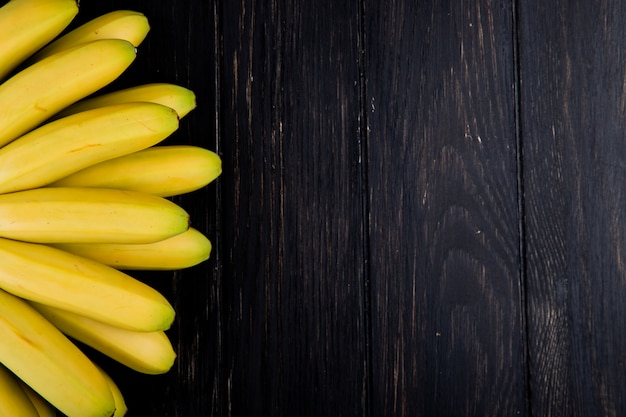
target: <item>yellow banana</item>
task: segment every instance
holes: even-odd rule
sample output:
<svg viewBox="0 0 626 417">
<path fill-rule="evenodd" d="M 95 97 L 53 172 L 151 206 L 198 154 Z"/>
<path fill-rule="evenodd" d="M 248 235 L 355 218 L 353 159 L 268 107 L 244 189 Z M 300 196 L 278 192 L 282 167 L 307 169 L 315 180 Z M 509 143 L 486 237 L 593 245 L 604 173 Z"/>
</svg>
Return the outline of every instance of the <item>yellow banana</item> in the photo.
<svg viewBox="0 0 626 417">
<path fill-rule="evenodd" d="M 139 12 L 128 10 L 116 10 L 95 18 L 89 21 L 55 40 L 33 56 L 33 62 L 37 61 L 61 51 L 88 42 L 101 39 L 120 39 L 128 41 L 136 47 L 145 39 L 150 29 L 150 26 L 146 16 Z"/>
<path fill-rule="evenodd" d="M 189 226 L 189 214 L 173 202 L 160 197 L 138 192 L 95 188 L 51 187 L 53 188 L 39 188 L 0 195 L 0 237 L 32 242 L 45 243 L 152 243 L 177 235 L 187 230 Z"/>
<path fill-rule="evenodd" d="M 208 259 L 211 253 L 212 245 L 208 238 L 196 229 L 190 228 L 187 231 L 173 237 L 158 242 L 146 244 L 106 244 L 102 243 L 84 244 L 55 244 L 54 246 L 77 255 L 94 260 L 121 270 L 174 270 L 186 268 L 196 265 Z"/>
<path fill-rule="evenodd" d="M 167 336 L 163 331 L 141 332 L 125 329 L 81 316 L 49 306 L 31 302 L 34 308 L 66 335 L 89 346 L 133 370 L 146 374 L 162 374 L 167 372 L 173 365 L 176 355 Z"/>
<path fill-rule="evenodd" d="M 68 26 L 78 12 L 77 0 L 11 0 L 0 8 L 0 79 L 2 79 L 32 54 L 51 41 Z"/>
<path fill-rule="evenodd" d="M 100 370 L 102 375 L 105 379 L 113 396 L 115 405 L 115 413 L 110 417 L 121 417 L 126 415 L 128 409 L 123 395 L 120 389 L 110 375 L 103 370 L 102 368 L 98 367 Z"/>
<path fill-rule="evenodd" d="M 156 146 L 91 166 L 59 180 L 51 185 L 57 186 L 98 187 L 139 191 L 164 197 L 179 195 L 200 189 L 211 182 L 221 174 L 222 166 L 220 157 L 215 153 L 200 147 L 184 145 L 172 145 L 168 146 Z"/>
<path fill-rule="evenodd" d="M 35 408 L 38 414 L 36 415 L 39 417 L 56 417 L 57 415 L 55 410 L 53 406 L 48 402 L 44 399 L 29 386 L 24 383 L 23 381 L 19 380 L 22 388 L 31 401 Z"/>
<path fill-rule="evenodd" d="M 174 318 L 174 310 L 165 297 L 152 287 L 122 272 L 94 261 L 83 258 L 46 245 L 0 239 L 0 257 L 2 264 L 0 271 L 0 288 L 22 298 L 61 309 L 115 326 L 140 331 L 158 331 L 168 329 Z"/>
<path fill-rule="evenodd" d="M 101 373 L 91 361 L 64 335 L 25 301 L 4 291 L 0 292 L 0 361 L 9 369 L 56 408 L 69 417 L 110 417 L 115 409 L 114 399 L 107 383 Z"/>
<path fill-rule="evenodd" d="M 20 380 L 10 371 L 4 366 L 0 364 L 0 417 L 39 417 L 39 413 L 29 397 L 23 389 Z"/>
<path fill-rule="evenodd" d="M 40 187 L 97 163 L 141 150 L 156 144 L 166 138 L 178 128 L 178 116 L 172 109 L 158 104 L 150 103 L 130 103 L 103 107 L 78 113 L 46 124 L 18 138 L 0 149 L 0 193 L 5 193 Z"/>
<path fill-rule="evenodd" d="M 136 55 L 134 46 L 129 42 L 122 40 L 105 39 L 86 43 L 50 56 L 22 70 L 0 85 L 0 146 L 5 145 L 38 125 L 62 109 L 107 85 L 118 77 L 133 61 Z"/>
<path fill-rule="evenodd" d="M 83 100 L 75 104 L 60 112 L 58 116 L 60 117 L 82 111 L 107 105 L 131 102 L 151 102 L 161 104 L 169 107 L 175 110 L 181 119 L 196 107 L 196 98 L 194 92 L 184 87 L 173 84 L 165 83 L 154 83 L 135 86 L 115 91 Z"/>
</svg>

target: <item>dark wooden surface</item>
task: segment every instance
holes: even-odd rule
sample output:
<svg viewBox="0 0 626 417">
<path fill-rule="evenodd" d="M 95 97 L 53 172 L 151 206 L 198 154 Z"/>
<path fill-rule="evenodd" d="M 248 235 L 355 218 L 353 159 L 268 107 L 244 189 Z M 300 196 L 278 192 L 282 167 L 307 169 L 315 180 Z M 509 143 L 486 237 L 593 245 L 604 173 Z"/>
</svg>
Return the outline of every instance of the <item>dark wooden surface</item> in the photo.
<svg viewBox="0 0 626 417">
<path fill-rule="evenodd" d="M 199 104 L 170 142 L 198 144 L 219 152 L 225 165 L 222 178 L 204 190 L 176 199 L 191 212 L 194 224 L 216 243 L 211 261 L 177 274 L 147 274 L 141 277 L 161 289 L 177 308 L 179 318 L 169 333 L 180 357 L 169 375 L 142 376 L 101 359 L 125 391 L 131 416 L 626 416 L 626 218 L 626 4 L 618 0 L 333 1 L 268 0 L 82 1 L 79 22 L 113 9 L 126 8 L 145 12 L 153 27 L 132 68 L 111 88 L 151 81 L 175 82 L 196 90 Z"/>
</svg>

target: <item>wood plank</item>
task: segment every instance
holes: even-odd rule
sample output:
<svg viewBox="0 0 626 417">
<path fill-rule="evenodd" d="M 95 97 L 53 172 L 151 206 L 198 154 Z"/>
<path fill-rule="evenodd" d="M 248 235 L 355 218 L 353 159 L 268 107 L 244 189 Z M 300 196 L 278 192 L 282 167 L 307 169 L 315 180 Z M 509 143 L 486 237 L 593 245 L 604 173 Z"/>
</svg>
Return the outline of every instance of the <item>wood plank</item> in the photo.
<svg viewBox="0 0 626 417">
<path fill-rule="evenodd" d="M 362 398 L 366 381 L 365 325 L 363 321 L 364 239 L 359 134 L 358 2 L 268 0 L 221 1 L 219 17 L 222 31 L 220 117 L 225 168 L 223 180 L 223 288 L 224 322 L 223 359 L 227 369 L 228 416 L 320 416 L 363 415 L 365 406 Z"/>
<path fill-rule="evenodd" d="M 483 0 L 474 2 L 366 2 L 367 100 L 371 246 L 370 271 L 372 302 L 372 416 L 477 416 L 518 415 L 525 412 L 524 377 L 523 313 L 521 303 L 516 133 L 515 120 L 515 69 L 511 2 Z"/>
<path fill-rule="evenodd" d="M 626 338 L 624 328 L 626 285 L 626 223 L 623 209 L 626 205 L 625 72 L 626 7 L 623 2 L 607 0 L 545 2 L 532 0 L 520 2 L 520 15 L 522 126 L 524 149 L 524 176 L 527 256 L 531 403 L 532 415 L 557 415 L 580 416 L 626 414 L 626 402 L 622 390 L 625 383 Z"/>
<path fill-rule="evenodd" d="M 133 274 L 161 291 L 173 304 L 177 312 L 177 319 L 168 333 L 178 355 L 174 368 L 165 375 L 156 376 L 142 375 L 124 368 L 96 354 L 92 355 L 116 380 L 126 397 L 130 416 L 197 416 L 220 415 L 226 403 L 224 394 L 220 389 L 226 385 L 221 378 L 220 337 L 222 333 L 220 272 L 218 267 L 220 250 L 218 212 L 218 186 L 213 184 L 205 189 L 174 199 L 189 211 L 194 226 L 209 236 L 214 244 L 212 259 L 197 267 L 175 273 L 137 273 Z M 151 31 L 139 49 L 137 59 L 126 73 L 105 90 L 110 90 L 150 82 L 173 82 L 196 91 L 198 107 L 181 122 L 180 129 L 165 142 L 169 144 L 192 144 L 218 151 L 218 143 L 216 119 L 215 36 L 214 2 L 191 1 L 154 2 L 147 0 L 111 0 L 106 2 L 81 1 L 79 14 L 72 27 L 106 12 L 118 9 L 128 9 L 144 12 L 151 24 Z"/>
</svg>

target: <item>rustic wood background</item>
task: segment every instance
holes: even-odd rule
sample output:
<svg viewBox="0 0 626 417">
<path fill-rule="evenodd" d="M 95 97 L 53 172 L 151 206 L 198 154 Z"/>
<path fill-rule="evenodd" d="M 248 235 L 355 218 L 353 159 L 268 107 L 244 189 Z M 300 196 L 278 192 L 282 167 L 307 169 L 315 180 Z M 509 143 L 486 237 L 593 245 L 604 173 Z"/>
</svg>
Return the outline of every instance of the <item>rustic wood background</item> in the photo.
<svg viewBox="0 0 626 417">
<path fill-rule="evenodd" d="M 169 333 L 180 356 L 167 376 L 142 376 L 102 360 L 126 393 L 131 416 L 429 416 L 626 416 L 626 64 L 626 3 L 620 0 L 316 0 L 177 0 L 156 2 L 148 0 L 82 0 L 78 23 L 110 10 L 125 8 L 145 12 L 153 27 L 133 67 L 111 88 L 151 81 L 175 82 L 195 90 L 199 104 L 170 142 L 198 144 L 219 152 L 225 165 L 222 178 L 205 189 L 177 199 L 192 215 L 194 226 L 208 234 L 216 245 L 211 261 L 177 274 L 146 274 L 144 278 L 162 290 L 178 309 L 178 320 Z"/>
</svg>

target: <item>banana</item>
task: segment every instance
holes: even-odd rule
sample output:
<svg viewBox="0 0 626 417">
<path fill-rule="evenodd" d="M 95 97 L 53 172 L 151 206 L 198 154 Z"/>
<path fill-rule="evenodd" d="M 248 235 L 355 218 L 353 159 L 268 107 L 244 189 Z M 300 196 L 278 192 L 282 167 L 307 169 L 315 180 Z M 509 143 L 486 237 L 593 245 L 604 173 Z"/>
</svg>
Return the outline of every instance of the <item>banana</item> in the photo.
<svg viewBox="0 0 626 417">
<path fill-rule="evenodd" d="M 128 409 L 123 395 L 120 389 L 110 375 L 103 370 L 102 368 L 98 367 L 100 370 L 102 375 L 105 379 L 108 384 L 113 396 L 115 405 L 115 413 L 110 417 L 121 417 L 126 415 Z"/>
<path fill-rule="evenodd" d="M 200 189 L 218 177 L 222 171 L 221 158 L 215 153 L 203 148 L 186 145 L 170 145 L 168 146 L 156 146 L 97 164 L 91 166 L 52 183 L 53 186 L 76 187 L 98 187 L 139 191 L 164 197 L 169 197 L 186 193 Z"/>
<path fill-rule="evenodd" d="M 20 380 L 10 371 L 4 366 L 0 364 L 0 417 L 39 417 L 39 413 L 29 397 L 23 389 Z"/>
<path fill-rule="evenodd" d="M 107 105 L 131 102 L 153 102 L 167 106 L 175 110 L 181 119 L 196 107 L 196 98 L 194 92 L 184 87 L 168 83 L 153 83 L 130 87 L 90 98 L 77 102 L 59 113 L 59 117 L 90 109 Z"/>
<path fill-rule="evenodd" d="M 78 13 L 78 6 L 76 0 L 12 0 L 0 8 L 0 79 L 2 79 L 32 54 L 52 40 L 65 29 Z"/>
<path fill-rule="evenodd" d="M 31 305 L 66 335 L 89 346 L 122 364 L 138 372 L 155 375 L 166 373 L 173 365 L 176 355 L 167 336 L 163 331 L 141 332 L 125 329 L 114 326 L 42 304 L 31 302 Z"/>
<path fill-rule="evenodd" d="M 2 263 L 0 270 L 0 288 L 22 298 L 61 309 L 115 326 L 138 331 L 159 331 L 168 329 L 172 323 L 175 315 L 173 308 L 164 296 L 148 285 L 118 270 L 46 245 L 0 239 L 0 256 Z"/>
<path fill-rule="evenodd" d="M 53 246 L 71 253 L 94 260 L 121 270 L 176 270 L 194 266 L 208 259 L 211 253 L 212 245 L 208 238 L 196 229 L 190 228 L 187 231 L 173 237 L 158 242 L 146 244 L 105 244 L 101 243 L 83 244 L 54 244 Z"/>
<path fill-rule="evenodd" d="M 136 53 L 133 45 L 125 40 L 105 39 L 86 43 L 50 56 L 22 70 L 0 85 L 0 147 L 37 126 L 62 109 L 107 85 L 121 75 L 135 59 Z"/>
<path fill-rule="evenodd" d="M 56 417 L 57 415 L 55 410 L 53 406 L 48 402 L 44 399 L 29 386 L 24 383 L 23 381 L 19 380 L 21 386 L 24 391 L 29 398 L 36 410 L 38 414 L 36 415 L 39 417 Z"/>
<path fill-rule="evenodd" d="M 162 105 L 151 103 L 130 103 L 102 107 L 82 112 L 50 122 L 18 138 L 0 149 L 0 193 L 19 191 L 43 186 L 94 164 L 144 149 L 160 142 L 178 129 L 178 117 L 174 110 Z"/>
<path fill-rule="evenodd" d="M 144 14 L 130 10 L 115 10 L 93 19 L 55 40 L 33 56 L 32 61 L 34 62 L 61 51 L 90 41 L 102 39 L 119 39 L 126 40 L 136 47 L 140 45 L 146 37 L 150 29 L 149 21 Z"/>
<path fill-rule="evenodd" d="M 0 237 L 38 243 L 153 243 L 177 235 L 187 230 L 189 226 L 189 214 L 179 206 L 164 198 L 139 192 L 96 188 L 53 187 L 55 188 L 39 188 L 0 195 Z"/>
<path fill-rule="evenodd" d="M 99 370 L 72 342 L 25 301 L 4 291 L 0 292 L 0 362 L 9 369 L 56 408 L 69 417 L 110 417 L 115 409 L 114 399 L 109 386 Z"/>
</svg>

